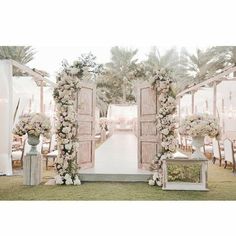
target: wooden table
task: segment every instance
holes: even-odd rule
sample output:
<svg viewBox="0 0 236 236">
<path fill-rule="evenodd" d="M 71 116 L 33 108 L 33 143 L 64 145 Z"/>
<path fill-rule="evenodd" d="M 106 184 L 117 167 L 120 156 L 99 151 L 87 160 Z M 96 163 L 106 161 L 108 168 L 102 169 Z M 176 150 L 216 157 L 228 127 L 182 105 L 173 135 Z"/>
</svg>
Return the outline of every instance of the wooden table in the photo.
<svg viewBox="0 0 236 236">
<path fill-rule="evenodd" d="M 208 160 L 206 159 L 196 159 L 180 158 L 176 158 L 174 159 L 169 159 L 163 160 L 163 190 L 189 190 L 204 191 L 208 191 Z M 200 179 L 199 183 L 189 182 L 176 182 L 168 181 L 168 165 L 171 165 L 169 164 L 176 165 L 174 164 L 186 165 L 184 166 L 195 164 L 199 164 L 201 165 L 200 172 Z"/>
</svg>

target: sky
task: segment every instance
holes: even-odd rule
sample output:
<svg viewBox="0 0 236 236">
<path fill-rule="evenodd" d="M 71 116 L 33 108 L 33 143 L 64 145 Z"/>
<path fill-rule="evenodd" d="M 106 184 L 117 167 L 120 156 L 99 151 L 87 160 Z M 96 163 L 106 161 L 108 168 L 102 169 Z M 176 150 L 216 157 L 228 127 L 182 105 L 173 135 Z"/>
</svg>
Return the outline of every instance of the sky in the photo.
<svg viewBox="0 0 236 236">
<path fill-rule="evenodd" d="M 81 54 L 86 53 L 92 52 L 97 58 L 97 63 L 104 63 L 109 62 L 110 58 L 110 50 L 112 46 L 77 46 L 79 47 L 74 46 L 68 47 L 64 46 L 58 47 L 60 46 L 32 46 L 35 49 L 36 53 L 33 60 L 27 64 L 29 67 L 37 69 L 47 71 L 50 75 L 50 79 L 54 80 L 56 73 L 61 67 L 61 63 L 64 58 L 70 63 L 77 59 Z M 146 55 L 149 53 L 151 46 L 125 46 L 123 47 L 135 49 L 137 48 L 138 50 L 137 58 L 140 60 L 146 59 Z M 166 47 L 168 46 L 162 46 L 157 48 L 163 53 L 167 50 L 173 46 Z M 194 52 L 195 48 L 194 46 L 189 46 L 185 48 L 187 48 L 190 52 Z"/>
</svg>

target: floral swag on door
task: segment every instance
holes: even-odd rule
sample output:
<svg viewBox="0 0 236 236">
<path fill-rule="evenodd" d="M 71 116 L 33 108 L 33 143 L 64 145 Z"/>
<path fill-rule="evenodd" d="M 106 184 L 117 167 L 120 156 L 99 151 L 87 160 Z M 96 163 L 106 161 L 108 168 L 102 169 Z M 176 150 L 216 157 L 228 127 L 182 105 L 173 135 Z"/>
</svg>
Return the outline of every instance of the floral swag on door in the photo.
<svg viewBox="0 0 236 236">
<path fill-rule="evenodd" d="M 71 68 L 64 64 L 63 70 L 58 74 L 57 79 L 57 84 L 54 90 L 54 97 L 56 105 L 56 114 L 57 118 L 55 127 L 56 131 L 58 147 L 58 154 L 56 162 L 56 169 L 58 174 L 55 178 L 57 184 L 76 185 L 80 185 L 80 181 L 78 172 L 77 157 L 77 139 L 76 141 L 77 133 L 77 119 L 76 102 L 79 90 L 80 90 L 80 81 L 83 75 L 81 63 L 74 64 Z"/>
<path fill-rule="evenodd" d="M 78 142 L 77 137 L 78 133 L 77 104 L 78 94 L 80 90 L 80 82 L 83 80 L 89 80 L 93 81 L 97 74 L 101 73 L 102 69 L 101 65 L 95 62 L 96 57 L 90 53 L 88 54 L 84 54 L 77 60 L 71 65 L 64 61 L 62 71 L 58 73 L 57 78 L 57 82 L 56 86 L 54 90 L 54 98 L 56 106 L 56 114 L 57 118 L 55 127 L 56 131 L 58 146 L 58 154 L 55 167 L 56 167 L 57 174 L 55 178 L 56 184 L 77 185 L 81 184 L 79 177 L 79 167 L 77 163 Z"/>
<path fill-rule="evenodd" d="M 157 129 L 160 133 L 161 137 L 161 150 L 154 158 L 151 165 L 151 169 L 154 171 L 153 178 L 149 180 L 149 185 L 153 185 L 162 186 L 163 179 L 162 166 L 162 160 L 164 159 L 173 158 L 173 153 L 175 153 L 177 144 L 176 141 L 176 120 L 173 116 L 176 110 L 176 101 L 174 93 L 172 89 L 173 81 L 170 71 L 165 69 L 161 69 L 156 72 L 156 75 L 152 78 L 151 82 L 152 88 L 157 91 L 158 98 L 160 105 L 159 113 L 156 120 L 157 125 Z"/>
</svg>

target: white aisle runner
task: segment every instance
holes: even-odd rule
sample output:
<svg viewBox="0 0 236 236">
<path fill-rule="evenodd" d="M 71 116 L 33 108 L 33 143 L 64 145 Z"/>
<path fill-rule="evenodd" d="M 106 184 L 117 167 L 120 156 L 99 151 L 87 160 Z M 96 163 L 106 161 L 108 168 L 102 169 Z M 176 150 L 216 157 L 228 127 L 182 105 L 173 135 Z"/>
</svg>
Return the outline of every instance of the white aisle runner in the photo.
<svg viewBox="0 0 236 236">
<path fill-rule="evenodd" d="M 95 166 L 91 169 L 81 170 L 80 173 L 92 173 L 101 174 L 99 173 L 108 174 L 126 174 L 151 173 L 148 171 L 138 169 L 137 150 L 137 137 L 131 132 L 121 131 L 115 133 L 100 146 L 96 149 L 95 154 Z"/>
</svg>

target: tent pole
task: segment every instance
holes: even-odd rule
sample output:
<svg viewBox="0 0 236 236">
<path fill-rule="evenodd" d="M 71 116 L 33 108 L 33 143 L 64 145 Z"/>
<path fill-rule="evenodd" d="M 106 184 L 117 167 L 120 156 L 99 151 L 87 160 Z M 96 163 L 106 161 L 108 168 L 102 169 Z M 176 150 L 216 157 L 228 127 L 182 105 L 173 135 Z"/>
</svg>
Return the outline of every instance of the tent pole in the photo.
<svg viewBox="0 0 236 236">
<path fill-rule="evenodd" d="M 195 107 L 194 100 L 194 93 L 196 92 L 192 91 L 191 92 L 192 100 L 191 98 L 192 102 L 192 106 L 191 113 L 194 114 L 194 105 Z"/>
<path fill-rule="evenodd" d="M 44 113 L 44 97 L 43 84 L 43 80 L 41 80 L 40 85 L 40 113 Z"/>
<path fill-rule="evenodd" d="M 182 99 L 181 95 L 178 99 L 178 112 L 179 122 L 180 124 L 181 114 L 181 97 Z"/>
<path fill-rule="evenodd" d="M 217 117 L 216 116 L 216 108 L 217 94 L 217 84 L 218 83 L 214 82 L 213 87 L 213 116 Z"/>
</svg>

